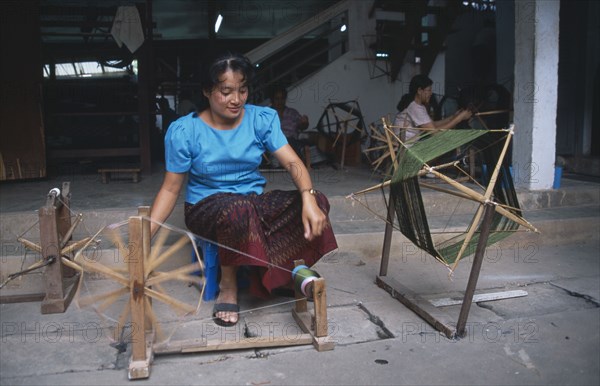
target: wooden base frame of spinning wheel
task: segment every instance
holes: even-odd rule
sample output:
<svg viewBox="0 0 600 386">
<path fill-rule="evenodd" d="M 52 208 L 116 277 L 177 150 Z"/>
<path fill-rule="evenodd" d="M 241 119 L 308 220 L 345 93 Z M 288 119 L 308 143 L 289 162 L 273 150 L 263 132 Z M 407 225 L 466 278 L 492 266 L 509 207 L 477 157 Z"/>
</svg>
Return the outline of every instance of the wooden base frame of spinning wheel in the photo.
<svg viewBox="0 0 600 386">
<path fill-rule="evenodd" d="M 191 310 L 189 306 L 164 293 L 156 283 L 168 279 L 202 283 L 202 278 L 191 274 L 201 268 L 201 263 L 192 264 L 167 272 L 153 272 L 160 262 L 164 261 L 181 247 L 175 244 L 160 255 L 151 246 L 149 208 L 141 207 L 138 211 L 139 215 L 130 217 L 128 221 L 129 242 L 130 248 L 121 251 L 127 255 L 127 274 L 104 267 L 92 266 L 82 261 L 82 271 L 88 269 L 94 273 L 99 273 L 118 282 L 123 288 L 105 294 L 90 296 L 85 303 L 100 301 L 104 303 L 99 306 L 108 308 L 107 302 L 116 300 L 118 296 L 128 293 L 129 299 L 119 321 L 119 326 L 123 326 L 126 318 L 130 318 L 133 327 L 131 333 L 131 355 L 128 370 L 129 380 L 149 378 L 150 374 L 150 365 L 155 355 L 229 350 L 302 345 L 312 344 L 319 351 L 333 350 L 334 344 L 328 335 L 325 279 L 320 278 L 313 281 L 314 314 L 309 313 L 306 297 L 296 293 L 295 307 L 292 311 L 293 316 L 303 333 L 293 339 L 286 337 L 277 338 L 272 336 L 236 339 L 231 342 L 224 341 L 212 342 L 205 338 L 180 340 L 156 343 L 156 339 L 161 334 L 157 319 L 154 313 L 152 300 L 156 300 L 173 308 L 191 313 L 199 309 Z M 295 263 L 303 265 L 303 260 Z M 201 292 L 198 299 L 202 299 Z M 143 246 L 139 248 L 130 246 Z"/>
<path fill-rule="evenodd" d="M 230 342 L 221 340 L 212 342 L 205 339 L 183 340 L 171 342 L 165 345 L 155 346 L 150 349 L 153 355 L 219 351 L 305 345 L 313 345 L 318 352 L 333 350 L 335 345 L 333 341 L 328 335 L 326 291 L 326 283 L 324 278 L 318 278 L 313 281 L 313 294 L 314 312 L 309 311 L 306 296 L 296 291 L 294 306 L 292 310 L 292 316 L 303 333 L 293 339 L 286 337 L 276 337 L 272 336 L 260 337 L 238 338 Z M 303 260 L 295 261 L 296 266 L 305 264 Z M 142 344 L 138 343 L 138 349 L 141 354 L 143 349 Z M 132 379 L 130 367 L 130 379 Z M 146 349 L 151 346 L 146 345 Z"/>
</svg>

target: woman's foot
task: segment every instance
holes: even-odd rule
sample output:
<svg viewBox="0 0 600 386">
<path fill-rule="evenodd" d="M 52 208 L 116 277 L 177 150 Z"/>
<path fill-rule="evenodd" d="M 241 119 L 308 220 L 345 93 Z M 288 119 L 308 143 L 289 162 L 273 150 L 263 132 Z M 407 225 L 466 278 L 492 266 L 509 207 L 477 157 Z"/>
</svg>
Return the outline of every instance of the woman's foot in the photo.
<svg viewBox="0 0 600 386">
<path fill-rule="evenodd" d="M 220 291 L 213 310 L 213 317 L 216 323 L 223 326 L 231 326 L 236 324 L 239 319 L 239 308 L 237 305 L 237 266 L 221 266 L 221 270 Z"/>
<path fill-rule="evenodd" d="M 237 304 L 237 288 L 221 288 L 213 310 L 213 316 L 215 319 L 215 323 L 224 326 L 231 326 L 236 324 L 239 319 L 239 308 Z"/>
</svg>

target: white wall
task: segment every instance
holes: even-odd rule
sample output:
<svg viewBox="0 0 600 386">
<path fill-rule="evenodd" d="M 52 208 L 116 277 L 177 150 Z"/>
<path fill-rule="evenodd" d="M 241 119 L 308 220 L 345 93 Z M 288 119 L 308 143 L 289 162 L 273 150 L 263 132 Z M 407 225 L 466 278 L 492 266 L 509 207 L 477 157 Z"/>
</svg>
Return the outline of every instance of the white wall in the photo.
<svg viewBox="0 0 600 386">
<path fill-rule="evenodd" d="M 327 105 L 331 102 L 343 102 L 357 100 L 359 104 L 366 124 L 374 122 L 381 122 L 381 118 L 389 115 L 393 116 L 396 112 L 396 106 L 402 95 L 408 91 L 408 85 L 412 77 L 420 72 L 419 67 L 410 63 L 404 64 L 397 80 L 392 83 L 388 76 L 382 76 L 372 79 L 372 74 L 379 75 L 382 71 L 373 70 L 373 58 L 368 58 L 364 42 L 364 36 L 375 34 L 375 19 L 369 19 L 368 15 L 372 2 L 361 0 L 353 0 L 350 7 L 348 28 L 349 38 L 349 51 L 312 76 L 306 79 L 288 93 L 288 105 L 309 116 L 310 128 L 315 126 Z M 444 56 L 440 55 L 434 64 L 430 76 L 434 82 L 434 92 L 443 94 L 444 82 Z"/>
<path fill-rule="evenodd" d="M 370 79 L 368 64 L 365 60 L 357 60 L 352 52 L 348 52 L 314 75 L 310 77 L 288 92 L 288 105 L 309 117 L 310 127 L 314 127 L 328 104 L 334 102 L 358 101 L 366 124 L 376 121 L 389 114 L 395 114 L 397 104 L 402 94 L 401 82 L 390 83 L 386 77 L 381 77 L 374 79 Z"/>
</svg>

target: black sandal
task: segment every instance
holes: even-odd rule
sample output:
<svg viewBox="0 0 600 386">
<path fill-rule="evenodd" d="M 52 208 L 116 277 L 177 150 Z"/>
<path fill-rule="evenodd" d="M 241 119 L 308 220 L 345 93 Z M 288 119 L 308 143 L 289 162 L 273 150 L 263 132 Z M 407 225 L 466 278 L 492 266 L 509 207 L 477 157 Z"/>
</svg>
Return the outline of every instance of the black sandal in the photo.
<svg viewBox="0 0 600 386">
<path fill-rule="evenodd" d="M 213 321 L 218 325 L 224 327 L 228 327 L 236 325 L 239 320 L 239 304 L 223 303 L 216 303 L 213 308 Z M 234 322 L 229 322 L 222 319 L 215 315 L 219 312 L 234 312 L 238 313 L 238 321 Z"/>
</svg>

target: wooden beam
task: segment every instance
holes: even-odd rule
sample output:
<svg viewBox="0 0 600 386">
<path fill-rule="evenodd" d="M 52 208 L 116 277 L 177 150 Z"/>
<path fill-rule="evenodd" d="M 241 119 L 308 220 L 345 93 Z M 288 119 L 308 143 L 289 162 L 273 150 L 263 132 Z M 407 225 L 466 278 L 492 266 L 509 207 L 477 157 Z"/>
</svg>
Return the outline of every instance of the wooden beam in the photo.
<svg viewBox="0 0 600 386">
<path fill-rule="evenodd" d="M 376 281 L 377 285 L 388 292 L 391 296 L 399 301 L 418 315 L 431 325 L 437 330 L 443 333 L 449 338 L 453 338 L 456 331 L 451 320 L 450 316 L 443 311 L 436 308 L 426 300 L 414 292 L 393 279 L 388 277 L 377 276 Z"/>
<path fill-rule="evenodd" d="M 152 348 L 155 355 L 184 353 L 205 352 L 229 350 L 251 349 L 273 347 L 282 347 L 300 345 L 307 345 L 312 343 L 313 337 L 306 333 L 294 338 L 286 337 L 262 337 L 238 338 L 231 341 L 215 340 L 213 341 L 204 339 L 186 340 L 173 341 L 166 344 L 156 345 Z"/>
<path fill-rule="evenodd" d="M 133 216 L 129 218 L 129 253 L 127 257 L 129 269 L 131 313 L 132 343 L 132 353 L 129 368 L 129 379 L 134 379 L 147 378 L 149 375 L 149 357 L 147 354 L 146 332 L 145 295 L 145 282 L 144 267 L 142 219 L 140 216 Z"/>
<path fill-rule="evenodd" d="M 466 324 L 468 316 L 477 284 L 489 235 L 495 211 L 493 204 L 486 204 L 479 237 L 474 259 L 469 278 L 457 324 L 456 330 L 458 336 L 464 336 L 466 332 Z"/>
</svg>

